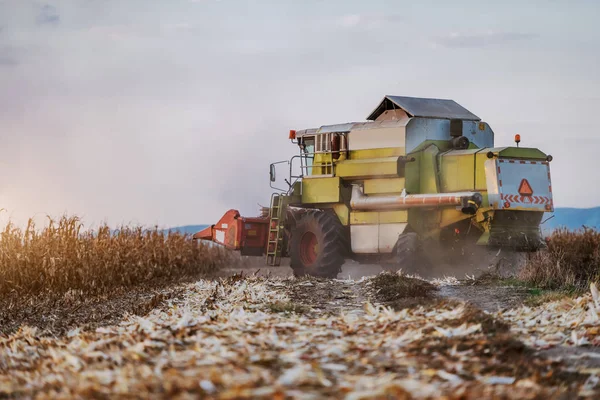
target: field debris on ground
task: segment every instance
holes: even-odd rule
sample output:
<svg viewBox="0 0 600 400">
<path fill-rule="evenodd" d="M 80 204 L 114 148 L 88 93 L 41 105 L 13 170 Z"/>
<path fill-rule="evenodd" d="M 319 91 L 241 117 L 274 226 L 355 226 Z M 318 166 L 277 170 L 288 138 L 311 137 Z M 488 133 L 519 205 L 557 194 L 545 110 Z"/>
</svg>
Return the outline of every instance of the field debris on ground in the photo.
<svg viewBox="0 0 600 400">
<path fill-rule="evenodd" d="M 437 287 L 450 286 L 457 286 L 462 284 L 460 280 L 459 281 L 456 277 L 450 276 L 445 276 L 441 278 L 435 278 L 431 280 L 431 284 L 432 284 Z M 467 278 L 469 278 L 468 275 Z"/>
<path fill-rule="evenodd" d="M 21 397 L 55 398 L 64 397 L 108 397 L 132 395 L 153 398 L 185 398 L 190 395 L 217 398 L 333 398 L 362 399 L 390 397 L 399 398 L 480 398 L 484 397 L 547 398 L 599 395 L 597 373 L 573 371 L 560 361 L 538 356 L 528 344 L 528 336 L 542 332 L 545 325 L 531 322 L 536 312 L 547 313 L 544 321 L 561 320 L 561 335 L 575 335 L 597 345 L 597 334 L 591 329 L 600 325 L 589 313 L 589 305 L 597 306 L 597 297 L 590 295 L 573 301 L 567 311 L 560 305 L 548 304 L 540 310 L 525 308 L 484 318 L 468 304 L 452 301 L 427 302 L 397 311 L 379 304 L 369 297 L 368 280 L 271 279 L 237 276 L 217 281 L 203 280 L 187 287 L 181 297 L 167 300 L 167 305 L 156 309 L 144 316 L 128 316 L 121 323 L 88 331 L 77 328 L 60 337 L 43 336 L 35 329 L 24 327 L 14 334 L 0 338 L 0 394 Z M 293 309 L 275 310 L 269 305 L 294 303 L 312 311 L 297 313 Z M 357 307 L 339 308 L 338 301 L 349 300 Z M 493 318 L 503 318 L 513 326 L 509 331 L 501 321 L 494 325 Z M 304 298 L 295 298 L 293 293 L 306 293 Z M 347 297 L 336 300 L 336 293 Z M 567 339 L 555 344 L 569 344 Z M 328 291 L 330 296 L 319 296 Z"/>
<path fill-rule="evenodd" d="M 600 296 L 596 286 L 593 282 L 590 286 L 590 292 L 574 299 L 569 297 L 532 307 L 524 306 L 499 313 L 498 317 L 512 324 L 514 332 L 518 333 L 522 340 L 530 346 L 538 348 L 546 348 L 559 345 L 572 346 L 600 346 Z"/>
<path fill-rule="evenodd" d="M 373 289 L 375 297 L 381 302 L 387 303 L 406 298 L 425 298 L 430 297 L 437 288 L 433 284 L 417 276 L 413 276 L 402 274 L 400 270 L 399 273 L 394 273 L 384 272 L 370 279 L 369 284 Z"/>
</svg>

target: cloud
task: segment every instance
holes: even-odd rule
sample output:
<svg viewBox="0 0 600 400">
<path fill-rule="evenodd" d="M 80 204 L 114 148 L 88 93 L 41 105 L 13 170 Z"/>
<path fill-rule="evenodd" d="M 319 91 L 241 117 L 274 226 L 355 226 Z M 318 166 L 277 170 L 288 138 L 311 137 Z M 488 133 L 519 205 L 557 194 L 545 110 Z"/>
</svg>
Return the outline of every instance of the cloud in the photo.
<svg viewBox="0 0 600 400">
<path fill-rule="evenodd" d="M 16 51 L 14 48 L 10 47 L 1 47 L 0 45 L 0 67 L 8 66 L 8 67 L 17 65 L 18 63 L 18 59 L 16 56 Z"/>
<path fill-rule="evenodd" d="M 397 14 L 369 13 L 364 13 L 360 14 L 349 14 L 334 18 L 334 23 L 338 26 L 348 29 L 364 28 L 369 29 L 377 28 L 397 24 L 405 19 L 403 16 Z"/>
<path fill-rule="evenodd" d="M 0 54 L 0 67 L 5 66 L 13 66 L 17 64 L 17 60 L 10 56 Z"/>
<path fill-rule="evenodd" d="M 37 25 L 54 25 L 58 24 L 60 20 L 60 16 L 56 7 L 49 4 L 44 4 L 40 9 L 39 13 L 37 14 L 36 21 Z"/>
<path fill-rule="evenodd" d="M 535 38 L 537 35 L 529 33 L 507 32 L 489 32 L 474 34 L 468 34 L 458 33 L 454 32 L 447 36 L 432 38 L 431 41 L 434 46 L 440 46 L 450 48 L 466 48 L 483 47 L 510 42 L 529 40 Z"/>
</svg>

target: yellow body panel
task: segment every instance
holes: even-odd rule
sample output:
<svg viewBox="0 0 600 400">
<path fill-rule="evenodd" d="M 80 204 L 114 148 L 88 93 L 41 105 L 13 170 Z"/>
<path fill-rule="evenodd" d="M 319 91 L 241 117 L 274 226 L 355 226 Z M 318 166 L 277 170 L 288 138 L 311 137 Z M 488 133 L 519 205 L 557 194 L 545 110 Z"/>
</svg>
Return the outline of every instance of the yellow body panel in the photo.
<svg viewBox="0 0 600 400">
<path fill-rule="evenodd" d="M 350 179 L 372 178 L 397 177 L 398 169 L 398 157 L 390 157 L 370 159 L 346 160 L 336 164 L 336 175 L 343 178 Z"/>
<path fill-rule="evenodd" d="M 482 191 L 487 191 L 487 187 L 485 171 L 485 162 L 487 159 L 487 152 L 480 152 L 476 154 L 475 186 L 475 190 Z M 487 205 L 487 200 L 483 203 Z"/>
<path fill-rule="evenodd" d="M 408 222 L 408 212 L 404 209 L 399 211 L 383 211 L 379 212 L 375 211 L 350 211 L 350 225 L 377 224 L 402 223 Z"/>
<path fill-rule="evenodd" d="M 441 188 L 443 192 L 464 191 L 486 191 L 487 187 L 484 164 L 487 159 L 487 151 L 467 154 L 445 155 L 441 158 L 440 174 Z"/>
<path fill-rule="evenodd" d="M 424 150 L 419 160 L 420 168 L 420 193 L 439 193 L 439 180 L 437 172 L 437 161 L 436 157 L 439 152 L 438 148 L 434 146 L 430 146 Z"/>
<path fill-rule="evenodd" d="M 373 179 L 364 181 L 364 194 L 380 194 L 397 193 L 401 193 L 405 186 L 405 178 L 390 178 L 386 179 Z"/>
<path fill-rule="evenodd" d="M 452 156 L 454 155 L 442 157 L 442 164 L 440 170 L 440 180 L 442 192 L 450 192 L 469 191 L 474 190 L 475 172 L 475 155 L 463 155 Z"/>
<path fill-rule="evenodd" d="M 302 184 L 302 203 L 307 204 L 330 203 L 337 203 L 341 201 L 340 196 L 340 177 L 323 177 L 321 178 L 317 178 L 303 179 Z"/>
<path fill-rule="evenodd" d="M 405 155 L 405 148 L 401 147 L 396 148 L 384 148 L 376 149 L 354 150 L 349 152 L 349 159 L 355 160 L 362 159 L 371 159 L 376 158 L 400 156 Z"/>
</svg>

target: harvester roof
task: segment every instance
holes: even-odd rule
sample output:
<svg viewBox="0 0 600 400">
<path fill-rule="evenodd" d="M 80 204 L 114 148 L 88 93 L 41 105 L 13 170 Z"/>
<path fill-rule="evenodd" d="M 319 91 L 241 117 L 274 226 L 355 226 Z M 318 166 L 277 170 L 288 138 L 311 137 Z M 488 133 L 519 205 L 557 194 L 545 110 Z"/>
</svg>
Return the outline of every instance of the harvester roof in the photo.
<svg viewBox="0 0 600 400">
<path fill-rule="evenodd" d="M 480 121 L 481 119 L 454 101 L 445 99 L 437 99 L 410 97 L 387 95 L 375 109 L 367 118 L 367 120 L 375 120 L 384 112 L 388 110 L 402 109 L 411 117 L 437 118 L 442 119 L 458 119 L 465 120 Z"/>
<path fill-rule="evenodd" d="M 368 116 L 367 120 L 374 121 L 382 114 L 389 110 L 403 110 L 409 118 L 415 117 L 439 119 L 456 119 L 474 121 L 480 121 L 481 119 L 459 104 L 452 100 L 423 98 L 399 96 L 388 95 L 384 97 L 378 107 Z M 299 130 L 295 133 L 297 137 L 309 136 L 322 133 L 341 132 L 348 132 L 352 130 L 365 129 L 376 127 L 380 124 L 405 126 L 409 120 L 387 120 L 389 121 L 365 122 L 353 122 L 331 125 L 325 125 L 318 128 Z"/>
</svg>

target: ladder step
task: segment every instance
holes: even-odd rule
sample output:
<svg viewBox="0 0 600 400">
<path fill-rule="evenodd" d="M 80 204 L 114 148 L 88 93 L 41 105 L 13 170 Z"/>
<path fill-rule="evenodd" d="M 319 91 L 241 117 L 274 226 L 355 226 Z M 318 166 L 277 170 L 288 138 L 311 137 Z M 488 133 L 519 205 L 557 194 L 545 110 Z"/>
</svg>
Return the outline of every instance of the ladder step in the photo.
<svg viewBox="0 0 600 400">
<path fill-rule="evenodd" d="M 285 207 L 284 196 L 275 193 L 271 198 L 270 210 L 269 215 L 270 220 L 268 242 L 266 256 L 267 264 L 271 266 L 277 266 L 281 265 L 282 251 L 281 247 L 284 241 L 283 233 L 284 227 L 282 223 L 285 219 L 283 211 Z"/>
</svg>

